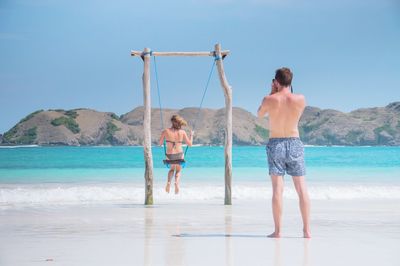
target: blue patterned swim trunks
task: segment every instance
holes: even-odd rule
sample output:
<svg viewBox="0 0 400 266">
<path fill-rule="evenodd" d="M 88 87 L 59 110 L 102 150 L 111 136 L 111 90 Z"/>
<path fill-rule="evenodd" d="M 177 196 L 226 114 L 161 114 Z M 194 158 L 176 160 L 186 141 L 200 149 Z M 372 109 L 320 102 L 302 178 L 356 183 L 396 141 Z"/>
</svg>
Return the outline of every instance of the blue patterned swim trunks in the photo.
<svg viewBox="0 0 400 266">
<path fill-rule="evenodd" d="M 269 174 L 272 175 L 284 176 L 286 171 L 287 175 L 296 176 L 305 176 L 304 146 L 300 139 L 301 138 L 292 137 L 290 138 L 270 138 L 267 144 L 266 148 L 268 160 L 269 170 Z"/>
</svg>

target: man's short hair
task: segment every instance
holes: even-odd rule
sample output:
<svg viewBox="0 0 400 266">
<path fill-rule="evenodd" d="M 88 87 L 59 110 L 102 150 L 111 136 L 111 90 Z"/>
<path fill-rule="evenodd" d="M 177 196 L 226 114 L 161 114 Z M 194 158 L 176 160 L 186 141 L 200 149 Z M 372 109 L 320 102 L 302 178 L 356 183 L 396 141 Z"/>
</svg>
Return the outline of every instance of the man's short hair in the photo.
<svg viewBox="0 0 400 266">
<path fill-rule="evenodd" d="M 281 68 L 276 70 L 275 79 L 281 86 L 286 87 L 291 85 L 293 74 L 289 68 L 283 67 Z"/>
</svg>

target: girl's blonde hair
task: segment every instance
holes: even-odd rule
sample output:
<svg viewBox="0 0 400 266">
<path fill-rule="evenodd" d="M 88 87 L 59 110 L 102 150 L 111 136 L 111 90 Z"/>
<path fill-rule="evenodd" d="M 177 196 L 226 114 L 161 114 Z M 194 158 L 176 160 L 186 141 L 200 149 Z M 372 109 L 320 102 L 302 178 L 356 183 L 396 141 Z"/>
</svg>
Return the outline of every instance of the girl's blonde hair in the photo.
<svg viewBox="0 0 400 266">
<path fill-rule="evenodd" d="M 182 126 L 187 126 L 187 122 L 180 116 L 178 115 L 174 115 L 171 117 L 172 127 L 175 129 L 181 129 Z"/>
</svg>

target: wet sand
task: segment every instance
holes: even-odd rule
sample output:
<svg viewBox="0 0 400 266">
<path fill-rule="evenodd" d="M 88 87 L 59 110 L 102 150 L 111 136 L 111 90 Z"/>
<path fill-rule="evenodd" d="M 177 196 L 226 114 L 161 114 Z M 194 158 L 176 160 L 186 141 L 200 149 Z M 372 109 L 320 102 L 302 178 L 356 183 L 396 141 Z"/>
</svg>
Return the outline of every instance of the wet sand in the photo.
<svg viewBox="0 0 400 266">
<path fill-rule="evenodd" d="M 400 265 L 400 254 L 398 250 L 400 243 L 400 202 L 392 200 L 316 200 L 312 201 L 312 239 L 302 239 L 302 224 L 297 201 L 285 199 L 284 203 L 283 230 L 281 239 L 266 238 L 273 229 L 270 202 L 265 200 L 250 200 L 236 201 L 233 206 L 223 206 L 220 201 L 197 202 L 165 201 L 151 207 L 123 202 L 103 204 L 1 206 L 0 211 L 0 266 L 27 265 L 212 265 L 362 265 Z"/>
</svg>

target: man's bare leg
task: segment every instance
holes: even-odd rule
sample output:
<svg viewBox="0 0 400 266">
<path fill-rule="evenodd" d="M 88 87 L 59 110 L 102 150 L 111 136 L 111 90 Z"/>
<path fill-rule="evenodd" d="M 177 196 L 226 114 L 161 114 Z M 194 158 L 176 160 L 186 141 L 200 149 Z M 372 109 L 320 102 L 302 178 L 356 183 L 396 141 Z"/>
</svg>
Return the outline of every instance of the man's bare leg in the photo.
<svg viewBox="0 0 400 266">
<path fill-rule="evenodd" d="M 283 177 L 281 176 L 271 176 L 272 185 L 273 189 L 272 204 L 273 215 L 275 227 L 275 231 L 271 234 L 267 237 L 278 238 L 280 237 L 281 220 L 282 214 L 282 206 L 283 184 Z"/>
<path fill-rule="evenodd" d="M 310 227 L 310 202 L 304 176 L 292 176 L 295 188 L 299 197 L 299 202 L 303 223 L 303 230 L 304 238 L 311 238 Z"/>
<path fill-rule="evenodd" d="M 182 167 L 180 165 L 176 165 L 175 172 L 175 194 L 178 194 L 179 192 L 179 188 L 180 174 Z"/>
<path fill-rule="evenodd" d="M 174 170 L 175 171 L 173 166 L 172 165 L 168 173 L 168 178 L 167 183 L 165 189 L 165 190 L 168 194 L 170 191 L 170 187 L 172 178 L 174 174 Z"/>
</svg>

